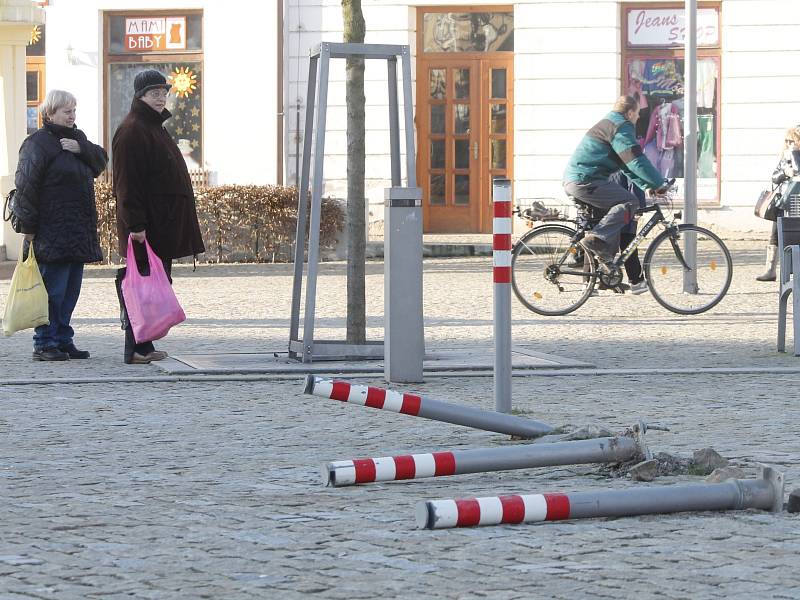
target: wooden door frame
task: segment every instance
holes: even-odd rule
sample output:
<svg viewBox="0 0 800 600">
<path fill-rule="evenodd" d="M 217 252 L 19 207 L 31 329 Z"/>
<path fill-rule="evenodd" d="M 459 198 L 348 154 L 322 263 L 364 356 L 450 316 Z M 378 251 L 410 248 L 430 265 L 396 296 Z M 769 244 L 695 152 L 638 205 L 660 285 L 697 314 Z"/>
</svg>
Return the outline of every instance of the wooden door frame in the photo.
<svg viewBox="0 0 800 600">
<path fill-rule="evenodd" d="M 486 148 L 481 151 L 480 186 L 481 199 L 480 206 L 480 233 L 491 233 L 493 228 L 492 183 L 495 176 L 502 176 L 512 181 L 512 199 L 513 195 L 514 135 L 514 123 L 513 119 L 514 109 L 514 86 L 513 55 L 509 57 L 486 57 L 482 60 L 481 71 L 482 77 L 481 86 L 483 90 L 491 90 L 491 83 L 490 78 L 494 63 L 506 69 L 507 80 L 506 85 L 507 94 L 506 101 L 506 134 L 490 134 L 492 96 L 488 92 L 486 96 L 488 100 L 486 106 L 481 106 L 481 118 L 480 139 L 487 142 Z M 491 168 L 491 140 L 505 137 L 506 143 L 506 166 L 503 173 Z"/>
<path fill-rule="evenodd" d="M 477 214 L 472 223 L 472 229 L 491 234 L 493 212 L 491 203 L 492 173 L 490 166 L 489 102 L 481 103 L 483 97 L 489 98 L 489 79 L 493 62 L 502 62 L 507 71 L 507 104 L 506 163 L 505 176 L 513 181 L 514 133 L 513 116 L 514 52 L 448 52 L 424 53 L 424 25 L 423 18 L 426 13 L 449 12 L 469 13 L 488 12 L 514 12 L 514 5 L 488 5 L 484 6 L 434 6 L 418 7 L 416 15 L 417 32 L 416 89 L 417 138 L 419 146 L 426 142 L 430 126 L 430 117 L 427 111 L 420 110 L 428 96 L 428 69 L 439 63 L 477 63 L 480 80 L 477 92 L 472 88 L 471 93 L 478 93 L 477 102 L 472 103 L 479 108 L 478 114 L 470 117 L 478 119 L 479 127 L 475 130 L 478 136 L 479 152 L 477 180 L 474 184 L 477 195 Z M 417 151 L 417 180 L 420 187 L 426 190 L 429 184 L 422 175 L 427 172 L 423 160 L 430 154 L 429 149 Z M 430 219 L 427 198 L 423 194 L 423 226 L 425 231 L 429 231 Z"/>
</svg>

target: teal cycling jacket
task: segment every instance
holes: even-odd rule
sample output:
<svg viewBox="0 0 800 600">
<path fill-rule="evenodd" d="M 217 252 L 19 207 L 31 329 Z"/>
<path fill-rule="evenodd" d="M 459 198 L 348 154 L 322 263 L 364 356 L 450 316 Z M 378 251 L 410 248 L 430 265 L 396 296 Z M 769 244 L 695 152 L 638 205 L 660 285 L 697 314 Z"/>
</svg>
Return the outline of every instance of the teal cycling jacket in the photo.
<svg viewBox="0 0 800 600">
<path fill-rule="evenodd" d="M 642 189 L 659 188 L 666 183 L 665 179 L 644 154 L 636 139 L 634 125 L 620 113 L 612 111 L 587 132 L 572 155 L 565 170 L 563 178 L 563 183 L 576 182 L 582 183 L 599 180 L 607 180 L 612 173 L 622 169 L 635 184 Z"/>
</svg>

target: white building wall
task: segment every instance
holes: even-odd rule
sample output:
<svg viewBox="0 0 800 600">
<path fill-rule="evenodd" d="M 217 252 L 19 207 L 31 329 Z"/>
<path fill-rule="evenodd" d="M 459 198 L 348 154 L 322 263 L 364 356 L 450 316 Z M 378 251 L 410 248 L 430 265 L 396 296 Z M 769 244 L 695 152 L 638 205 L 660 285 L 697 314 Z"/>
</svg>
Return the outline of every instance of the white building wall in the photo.
<svg viewBox="0 0 800 600">
<path fill-rule="evenodd" d="M 104 132 L 103 113 L 103 10 L 136 10 L 203 9 L 203 70 L 204 158 L 207 168 L 216 173 L 219 183 L 272 184 L 278 182 L 277 116 L 279 109 L 277 97 L 277 5 L 274 1 L 238 0 L 234 3 L 217 0 L 162 0 L 158 2 L 137 0 L 55 0 L 46 9 L 46 76 L 48 89 L 59 88 L 71 91 L 78 99 L 78 124 L 93 141 L 102 141 Z"/>
<path fill-rule="evenodd" d="M 771 224 L 753 216 L 752 208 L 760 190 L 766 187 L 782 146 L 786 128 L 800 123 L 800 9 L 796 0 L 724 0 L 722 7 L 722 128 L 721 161 L 723 208 L 705 217 L 726 229 L 767 229 Z"/>
<path fill-rule="evenodd" d="M 561 179 L 567 160 L 587 129 L 607 113 L 619 93 L 621 64 L 620 52 L 621 36 L 618 2 L 604 1 L 583 1 L 517 2 L 514 15 L 515 33 L 515 95 L 514 120 L 515 126 L 514 189 L 516 198 L 553 197 L 565 201 Z"/>
<path fill-rule="evenodd" d="M 528 0 L 513 2 L 480 2 L 485 6 L 513 4 L 515 16 L 515 125 L 514 198 L 549 196 L 565 200 L 560 182 L 565 163 L 584 132 L 607 112 L 620 91 L 622 49 L 621 2 L 606 0 Z M 787 127 L 800 122 L 800 14 L 796 0 L 723 0 L 721 8 L 721 148 L 721 207 L 698 211 L 700 222 L 725 230 L 767 230 L 770 224 L 751 215 L 759 191 L 767 185 Z M 341 42 L 342 22 L 340 0 L 287 0 L 287 114 L 293 113 L 296 98 L 305 99 L 308 47 L 321 40 Z M 382 200 L 382 188 L 388 184 L 388 131 L 385 125 L 386 103 L 384 70 L 369 68 L 366 75 L 367 113 L 368 195 L 376 205 Z M 464 1 L 363 0 L 368 42 L 411 44 L 415 61 L 416 11 L 417 6 L 465 5 Z M 342 66 L 331 73 L 326 161 L 326 191 L 344 197 L 346 155 Z M 287 118 L 288 181 L 294 181 L 295 118 Z"/>
<path fill-rule="evenodd" d="M 79 124 L 93 140 L 103 140 L 102 10 L 202 8 L 204 12 L 204 158 L 221 183 L 274 183 L 279 180 L 277 141 L 283 132 L 285 183 L 294 184 L 296 150 L 302 146 L 309 49 L 321 41 L 342 42 L 341 0 L 278 0 L 284 2 L 284 86 L 285 118 L 282 132 L 278 131 L 277 70 L 277 3 L 258 0 L 239 0 L 233 4 L 212 0 L 55 0 L 47 9 L 47 85 L 71 90 L 78 97 Z M 481 2 L 482 6 L 513 5 L 515 14 L 515 197 L 549 196 L 564 199 L 559 180 L 567 158 L 585 130 L 607 111 L 620 89 L 622 43 L 619 2 L 610 0 L 528 0 L 513 2 Z M 724 0 L 722 4 L 721 99 L 721 208 L 699 211 L 701 221 L 727 229 L 765 229 L 770 225 L 753 217 L 751 208 L 760 189 L 765 186 L 779 150 L 784 128 L 800 122 L 800 19 L 796 0 Z M 376 220 L 382 219 L 383 188 L 389 185 L 388 105 L 385 61 L 368 61 L 365 77 L 367 105 L 367 194 Z M 413 72 L 416 59 L 416 7 L 434 5 L 464 5 L 463 1 L 362 0 L 368 43 L 410 44 Z M 346 125 L 343 59 L 332 62 L 328 100 L 325 170 L 325 193 L 340 197 L 346 196 Z M 299 100 L 300 126 L 295 125 Z"/>
<path fill-rule="evenodd" d="M 302 155 L 310 49 L 322 42 L 343 42 L 343 18 L 340 0 L 287 0 L 285 45 L 287 49 L 286 125 L 287 183 L 294 183 L 300 179 L 297 171 L 298 151 Z M 365 143 L 367 159 L 365 189 L 372 221 L 382 221 L 384 188 L 391 184 L 389 135 L 387 65 L 386 60 L 368 60 L 365 67 L 366 129 Z M 346 172 L 347 160 L 345 76 L 345 59 L 332 59 L 330 65 L 326 120 L 324 172 L 324 194 L 345 199 L 347 188 Z M 412 16 L 407 3 L 388 0 L 362 0 L 362 9 L 366 25 L 365 43 L 410 44 L 413 48 L 414 38 Z M 402 175 L 405 179 L 404 125 L 400 112 Z M 398 61 L 399 100 L 402 112 L 402 69 Z M 296 124 L 299 104 L 299 130 Z"/>
</svg>

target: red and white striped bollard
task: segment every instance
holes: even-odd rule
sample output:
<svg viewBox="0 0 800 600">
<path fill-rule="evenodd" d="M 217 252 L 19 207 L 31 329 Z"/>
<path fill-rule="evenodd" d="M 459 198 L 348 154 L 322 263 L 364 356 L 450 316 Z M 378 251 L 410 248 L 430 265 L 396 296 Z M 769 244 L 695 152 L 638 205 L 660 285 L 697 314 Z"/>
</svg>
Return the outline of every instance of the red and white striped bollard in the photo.
<svg viewBox="0 0 800 600">
<path fill-rule="evenodd" d="M 512 223 L 511 180 L 496 177 L 493 181 L 493 286 L 494 308 L 493 321 L 495 352 L 494 361 L 494 388 L 495 410 L 504 413 L 511 413 L 512 358 L 511 345 L 511 243 Z"/>
<path fill-rule="evenodd" d="M 309 374 L 306 378 L 305 393 L 353 404 L 396 412 L 449 423 L 526 438 L 536 438 L 553 431 L 553 427 L 548 424 L 525 418 L 466 406 L 455 405 L 432 399 L 382 388 L 352 384 L 346 381 L 327 379 Z"/>
</svg>

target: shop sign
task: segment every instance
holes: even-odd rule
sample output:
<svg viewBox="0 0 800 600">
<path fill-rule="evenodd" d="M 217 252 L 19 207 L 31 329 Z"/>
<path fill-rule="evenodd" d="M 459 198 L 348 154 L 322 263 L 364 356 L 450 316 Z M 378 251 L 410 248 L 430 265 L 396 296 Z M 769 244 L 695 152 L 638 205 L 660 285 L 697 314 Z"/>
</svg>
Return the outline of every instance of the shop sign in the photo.
<svg viewBox="0 0 800 600">
<path fill-rule="evenodd" d="M 173 50 L 186 50 L 186 17 L 161 17 L 157 18 L 139 17 L 125 19 L 125 28 L 124 47 L 125 51 L 134 53 L 161 52 Z"/>
<path fill-rule="evenodd" d="M 673 9 L 629 9 L 627 21 L 628 41 L 628 46 L 643 46 L 658 47 L 683 46 L 685 37 L 685 13 L 683 7 Z M 697 10 L 697 46 L 719 46 L 719 25 L 718 10 L 713 8 Z"/>
</svg>

